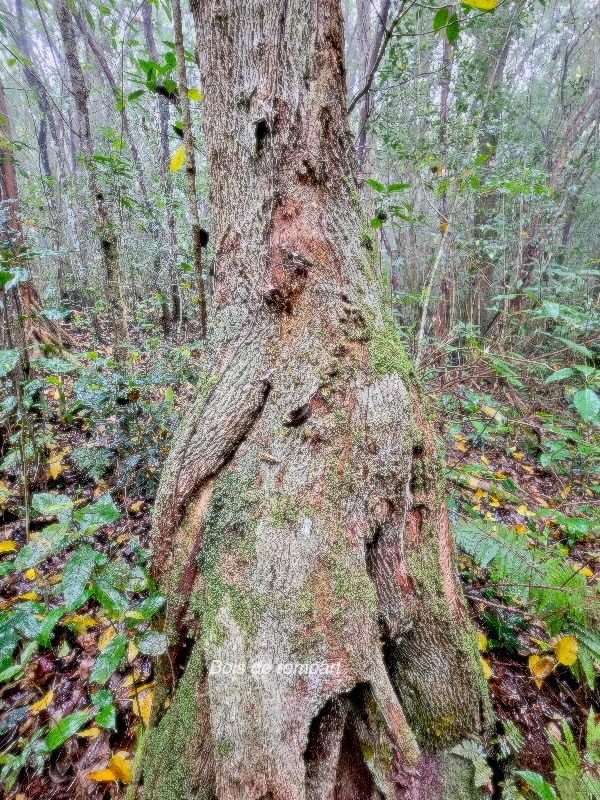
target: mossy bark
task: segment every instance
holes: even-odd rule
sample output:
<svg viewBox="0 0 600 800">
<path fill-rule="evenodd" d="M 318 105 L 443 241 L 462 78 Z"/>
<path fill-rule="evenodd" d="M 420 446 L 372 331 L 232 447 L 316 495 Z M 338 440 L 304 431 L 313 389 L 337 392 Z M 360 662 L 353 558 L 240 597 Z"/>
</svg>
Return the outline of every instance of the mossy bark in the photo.
<svg viewBox="0 0 600 800">
<path fill-rule="evenodd" d="M 485 682 L 455 574 L 440 462 L 413 368 L 387 315 L 357 197 L 345 105 L 341 15 L 336 0 L 232 0 L 214 4 L 193 3 L 205 100 L 204 122 L 215 230 L 215 302 L 203 381 L 176 437 L 161 480 L 154 517 L 154 568 L 167 597 L 164 623 L 171 647 L 159 668 L 151 728 L 142 767 L 143 797 L 150 799 L 288 800 L 461 797 L 455 777 L 468 784 L 464 770 L 449 769 L 445 751 L 464 737 L 482 734 L 488 709 Z"/>
</svg>

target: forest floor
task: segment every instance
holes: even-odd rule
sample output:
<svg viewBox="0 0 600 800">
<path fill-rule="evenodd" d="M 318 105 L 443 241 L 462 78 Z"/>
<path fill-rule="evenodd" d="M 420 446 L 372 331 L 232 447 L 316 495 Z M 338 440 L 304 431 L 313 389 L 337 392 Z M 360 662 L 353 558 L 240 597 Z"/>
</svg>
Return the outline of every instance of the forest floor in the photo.
<svg viewBox="0 0 600 800">
<path fill-rule="evenodd" d="M 179 414 L 192 394 L 197 350 L 195 345 L 166 346 L 157 336 L 134 357 L 131 377 L 120 380 L 99 346 L 76 356 L 44 356 L 39 359 L 23 426 L 4 432 L 0 478 L 0 755 L 7 798 L 22 800 L 122 797 L 130 775 L 137 733 L 147 721 L 152 698 L 152 657 L 161 650 L 160 634 L 152 630 L 152 618 L 162 602 L 147 574 L 150 517 L 157 477 Z M 552 738 L 562 738 L 566 721 L 583 751 L 586 716 L 600 698 L 593 679 L 600 657 L 588 618 L 576 612 L 576 603 L 595 602 L 600 568 L 597 534 L 599 496 L 590 486 L 598 452 L 597 430 L 578 421 L 563 392 L 536 371 L 494 366 L 471 353 L 461 364 L 430 372 L 429 391 L 447 459 L 450 513 L 459 530 L 460 568 L 498 721 L 498 737 L 491 752 L 494 796 L 501 797 L 500 785 L 514 768 L 531 770 L 552 778 Z M 541 579 L 528 564 L 528 582 L 511 559 L 520 545 L 526 558 L 531 555 L 546 571 Z M 570 571 L 549 587 L 550 566 L 558 561 Z M 24 496 L 20 455 L 24 453 L 32 478 Z M 82 342 L 85 328 L 73 323 L 71 335 Z M 34 508 L 26 523 L 23 509 Z"/>
</svg>

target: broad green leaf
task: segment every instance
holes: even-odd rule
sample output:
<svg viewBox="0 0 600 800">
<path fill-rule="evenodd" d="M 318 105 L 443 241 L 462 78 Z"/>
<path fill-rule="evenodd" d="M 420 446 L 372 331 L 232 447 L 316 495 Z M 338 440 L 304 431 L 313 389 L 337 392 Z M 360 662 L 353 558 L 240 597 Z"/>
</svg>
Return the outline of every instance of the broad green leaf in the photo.
<svg viewBox="0 0 600 800">
<path fill-rule="evenodd" d="M 55 725 L 50 731 L 46 737 L 45 741 L 46 751 L 51 752 L 59 747 L 69 738 L 78 732 L 85 724 L 89 718 L 88 712 L 84 711 L 78 711 L 69 715 Z"/>
<path fill-rule="evenodd" d="M 558 381 L 560 381 L 573 376 L 575 371 L 571 368 L 564 368 L 555 372 L 548 377 L 545 381 L 546 384 L 552 383 Z"/>
<path fill-rule="evenodd" d="M 574 395 L 573 400 L 575 407 L 584 421 L 589 423 L 600 424 L 600 398 L 592 389 L 584 389 L 579 391 Z"/>
<path fill-rule="evenodd" d="M 23 547 L 16 556 L 14 564 L 15 568 L 21 570 L 26 570 L 36 566 L 51 554 L 54 554 L 66 547 L 70 540 L 68 535 L 69 527 L 67 523 L 58 523 L 47 526 L 39 532 L 36 540 L 31 542 Z"/>
<path fill-rule="evenodd" d="M 556 336 L 555 338 L 563 343 L 572 350 L 577 353 L 587 358 L 593 358 L 594 354 L 588 348 L 583 345 L 577 343 L 565 338 Z"/>
<path fill-rule="evenodd" d="M 174 153 L 171 159 L 170 164 L 170 169 L 171 173 L 177 172 L 182 166 L 184 162 L 185 158 L 185 145 L 182 144 Z"/>
<path fill-rule="evenodd" d="M 127 100 L 132 101 L 138 98 L 144 94 L 145 90 L 141 89 L 133 92 L 129 94 Z"/>
<path fill-rule="evenodd" d="M 495 9 L 498 4 L 498 0 L 462 0 L 463 4 L 482 11 L 491 11 Z"/>
<path fill-rule="evenodd" d="M 392 183 L 387 186 L 387 192 L 390 193 L 404 190 L 411 187 L 411 183 Z"/>
<path fill-rule="evenodd" d="M 96 554 L 92 546 L 88 544 L 83 544 L 69 558 L 65 564 L 63 572 L 62 584 L 63 596 L 66 604 L 71 609 L 77 606 L 80 599 L 91 576 L 95 564 Z"/>
<path fill-rule="evenodd" d="M 450 44 L 454 43 L 458 37 L 459 33 L 459 23 L 457 14 L 453 13 L 450 17 L 447 24 L 445 29 L 447 38 Z"/>
<path fill-rule="evenodd" d="M 17 350 L 2 350 L 0 353 L 0 378 L 6 376 L 15 367 L 19 360 L 19 354 Z"/>
<path fill-rule="evenodd" d="M 83 531 L 88 534 L 96 530 L 103 525 L 110 524 L 120 518 L 120 513 L 113 501 L 111 496 L 108 494 L 102 497 L 93 504 L 74 511 L 73 517 L 75 521 L 79 522 Z"/>
<path fill-rule="evenodd" d="M 153 656 L 158 656 L 166 652 L 167 646 L 167 639 L 165 635 L 157 631 L 149 631 L 136 640 L 136 645 L 142 654 Z"/>
<path fill-rule="evenodd" d="M 113 703 L 114 699 L 114 694 L 110 691 L 105 689 L 101 689 L 91 694 L 91 701 L 99 710 Z"/>
<path fill-rule="evenodd" d="M 125 654 L 127 646 L 127 637 L 123 634 L 117 634 L 106 646 L 97 659 L 90 675 L 90 682 L 102 685 L 107 682 L 110 677 L 115 671 L 121 659 Z"/>
<path fill-rule="evenodd" d="M 434 16 L 433 23 L 433 30 L 436 32 L 443 28 L 446 24 L 448 20 L 449 14 L 449 10 L 447 6 L 442 8 L 438 9 Z"/>
<path fill-rule="evenodd" d="M 73 504 L 69 496 L 50 493 L 33 494 L 32 501 L 32 508 L 37 514 L 45 516 L 57 516 L 60 522 L 65 522 L 70 519 Z"/>
<path fill-rule="evenodd" d="M 199 89 L 195 87 L 189 88 L 187 94 L 189 99 L 198 102 L 202 101 L 203 97 Z"/>
</svg>

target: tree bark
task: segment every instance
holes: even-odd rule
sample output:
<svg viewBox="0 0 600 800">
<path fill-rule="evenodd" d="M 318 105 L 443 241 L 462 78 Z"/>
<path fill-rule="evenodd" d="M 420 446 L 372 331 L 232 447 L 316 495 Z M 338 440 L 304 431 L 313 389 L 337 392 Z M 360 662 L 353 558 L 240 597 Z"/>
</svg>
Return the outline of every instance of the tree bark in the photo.
<svg viewBox="0 0 600 800">
<path fill-rule="evenodd" d="M 360 209 L 344 95 L 343 36 L 339 0 L 192 0 L 204 87 L 204 123 L 215 234 L 215 313 L 197 395 L 176 436 L 161 479 L 154 513 L 153 570 L 166 596 L 164 626 L 170 648 L 159 666 L 151 724 L 141 764 L 144 799 L 294 800 L 477 797 L 470 783 L 472 766 L 447 751 L 461 739 L 482 733 L 489 718 L 487 691 L 466 610 L 456 578 L 440 459 L 414 370 L 401 345 L 375 275 L 374 242 Z M 233 674 L 218 673 L 218 664 L 236 664 Z"/>
</svg>

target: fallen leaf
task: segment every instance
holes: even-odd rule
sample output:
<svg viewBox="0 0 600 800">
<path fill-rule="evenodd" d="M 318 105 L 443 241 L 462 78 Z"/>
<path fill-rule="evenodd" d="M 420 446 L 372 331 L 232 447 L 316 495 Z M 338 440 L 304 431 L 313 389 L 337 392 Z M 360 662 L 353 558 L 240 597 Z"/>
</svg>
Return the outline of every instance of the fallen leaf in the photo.
<svg viewBox="0 0 600 800">
<path fill-rule="evenodd" d="M 512 456 L 515 460 L 520 461 L 524 458 L 524 454 L 519 452 L 514 452 L 512 455 Z"/>
<path fill-rule="evenodd" d="M 29 580 L 34 580 L 37 574 L 37 573 L 35 569 L 31 568 L 32 569 L 29 569 L 24 573 L 26 578 Z"/>
<path fill-rule="evenodd" d="M 574 636 L 565 636 L 558 640 L 554 647 L 556 658 L 560 664 L 567 666 L 573 665 L 577 661 L 578 643 Z"/>
<path fill-rule="evenodd" d="M 535 678 L 535 682 L 538 688 L 541 688 L 543 682 L 553 671 L 555 666 L 555 662 L 553 658 L 549 656 L 545 656 L 531 655 L 528 660 L 528 664 L 531 675 Z"/>
<path fill-rule="evenodd" d="M 492 670 L 488 662 L 482 657 L 480 657 L 480 661 L 485 679 L 488 680 L 492 677 Z"/>
<path fill-rule="evenodd" d="M 125 784 L 131 783 L 132 776 L 131 761 L 124 757 L 126 754 L 116 753 L 109 761 L 108 767 L 121 782 Z"/>
<path fill-rule="evenodd" d="M 49 454 L 48 461 L 48 473 L 49 477 L 55 480 L 61 475 L 64 470 L 63 459 L 68 451 L 68 447 L 64 449 L 53 451 Z"/>
<path fill-rule="evenodd" d="M 32 705 L 29 709 L 31 713 L 36 714 L 42 711 L 46 710 L 51 703 L 53 699 L 54 693 L 51 689 L 42 699 Z"/>
<path fill-rule="evenodd" d="M 152 707 L 154 692 L 153 688 L 146 688 L 144 691 L 136 693 L 135 697 L 133 698 L 132 709 L 135 715 L 141 718 L 147 727 L 149 724 L 151 711 Z"/>
<path fill-rule="evenodd" d="M 98 648 L 100 652 L 104 650 L 109 643 L 117 634 L 117 632 L 113 625 L 111 626 L 101 634 L 98 640 Z"/>
<path fill-rule="evenodd" d="M 101 732 L 99 728 L 94 726 L 78 732 L 77 736 L 84 738 L 88 738 L 92 739 L 98 737 Z"/>
<path fill-rule="evenodd" d="M 182 144 L 179 148 L 176 149 L 171 158 L 170 163 L 170 172 L 173 173 L 177 172 L 183 164 L 185 159 L 185 145 Z"/>
<path fill-rule="evenodd" d="M 528 517 L 532 517 L 535 516 L 535 512 L 530 511 L 525 505 L 519 505 L 516 510 L 520 515 Z"/>
<path fill-rule="evenodd" d="M 8 540 L 0 542 L 0 554 L 2 554 L 10 552 L 14 552 L 16 549 L 16 545 L 15 541 L 11 540 Z"/>
<path fill-rule="evenodd" d="M 520 524 L 518 524 L 514 526 L 515 532 L 520 535 L 524 534 L 528 530 L 526 525 Z"/>
<path fill-rule="evenodd" d="M 23 594 L 17 597 L 17 600 L 23 600 L 27 601 L 29 600 L 33 601 L 38 599 L 38 595 L 36 592 L 32 591 Z"/>
<path fill-rule="evenodd" d="M 97 782 L 103 782 L 116 781 L 117 777 L 111 770 L 106 768 L 93 772 L 89 773 L 87 777 L 91 780 Z"/>
<path fill-rule="evenodd" d="M 477 636 L 478 649 L 482 652 L 486 652 L 488 646 L 488 642 L 486 636 L 482 633 L 478 631 Z"/>
<path fill-rule="evenodd" d="M 143 506 L 144 505 L 144 501 L 142 499 L 131 504 L 129 510 L 135 513 L 139 512 Z"/>
</svg>

